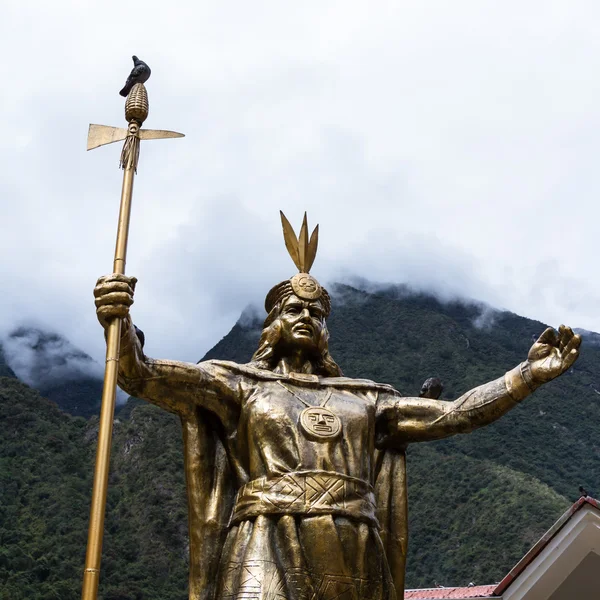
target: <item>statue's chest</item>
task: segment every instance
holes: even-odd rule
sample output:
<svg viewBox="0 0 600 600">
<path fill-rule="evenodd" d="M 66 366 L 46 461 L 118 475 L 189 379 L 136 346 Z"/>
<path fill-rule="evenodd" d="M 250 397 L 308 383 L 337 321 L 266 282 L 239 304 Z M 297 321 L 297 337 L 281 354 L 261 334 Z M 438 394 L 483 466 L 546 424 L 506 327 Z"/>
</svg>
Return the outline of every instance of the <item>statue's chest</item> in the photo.
<svg viewBox="0 0 600 600">
<path fill-rule="evenodd" d="M 289 436 L 295 438 L 299 436 L 313 442 L 325 442 L 341 440 L 349 434 L 362 438 L 368 431 L 372 430 L 374 421 L 374 403 L 364 396 L 351 391 L 327 386 L 310 388 L 277 381 L 269 384 L 252 394 L 243 405 L 242 417 L 251 432 L 260 434 L 263 438 Z"/>
</svg>

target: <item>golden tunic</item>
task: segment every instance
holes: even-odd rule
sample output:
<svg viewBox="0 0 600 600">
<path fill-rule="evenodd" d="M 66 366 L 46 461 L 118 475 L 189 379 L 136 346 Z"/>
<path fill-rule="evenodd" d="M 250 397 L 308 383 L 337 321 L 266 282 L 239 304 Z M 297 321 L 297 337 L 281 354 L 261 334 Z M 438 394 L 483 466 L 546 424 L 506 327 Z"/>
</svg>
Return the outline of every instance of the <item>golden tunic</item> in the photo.
<svg viewBox="0 0 600 600">
<path fill-rule="evenodd" d="M 466 394 L 454 402 L 404 397 L 390 386 L 362 380 L 291 373 L 287 375 L 225 361 L 208 361 L 196 364 L 146 358 L 132 326 L 126 326 L 119 365 L 119 385 L 130 394 L 143 398 L 181 417 L 183 429 L 190 531 L 190 600 L 206 600 L 388 600 L 402 598 L 407 535 L 405 449 L 408 443 L 436 439 L 473 430 L 500 417 L 530 392 L 519 368 Z"/>
</svg>

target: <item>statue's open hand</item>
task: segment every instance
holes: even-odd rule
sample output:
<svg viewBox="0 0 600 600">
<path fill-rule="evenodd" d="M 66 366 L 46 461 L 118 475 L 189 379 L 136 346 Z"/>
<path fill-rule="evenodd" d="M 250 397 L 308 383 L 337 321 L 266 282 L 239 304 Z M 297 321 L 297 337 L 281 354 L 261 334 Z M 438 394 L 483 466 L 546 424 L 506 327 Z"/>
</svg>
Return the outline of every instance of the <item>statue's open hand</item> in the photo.
<svg viewBox="0 0 600 600">
<path fill-rule="evenodd" d="M 579 355 L 579 347 L 581 343 L 581 337 L 573 333 L 572 328 L 561 325 L 557 333 L 553 328 L 547 328 L 531 348 L 528 354 L 528 360 L 530 364 L 532 378 L 534 383 L 541 384 L 553 379 L 569 369 L 577 359 Z"/>
<path fill-rule="evenodd" d="M 129 308 L 133 302 L 133 297 L 137 278 L 118 274 L 112 274 L 99 278 L 94 289 L 95 303 L 97 316 L 102 326 L 106 329 L 111 321 L 117 318 L 126 318 L 129 313 Z"/>
</svg>

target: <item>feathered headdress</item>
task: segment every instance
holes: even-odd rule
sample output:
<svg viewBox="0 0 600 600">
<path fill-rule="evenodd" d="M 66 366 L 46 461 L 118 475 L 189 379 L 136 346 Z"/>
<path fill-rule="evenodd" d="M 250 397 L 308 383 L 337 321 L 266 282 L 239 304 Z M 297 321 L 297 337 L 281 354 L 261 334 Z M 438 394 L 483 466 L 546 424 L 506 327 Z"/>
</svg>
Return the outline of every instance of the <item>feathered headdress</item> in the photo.
<svg viewBox="0 0 600 600">
<path fill-rule="evenodd" d="M 302 299 L 309 300 L 319 299 L 325 312 L 325 316 L 329 315 L 331 307 L 331 301 L 328 293 L 309 272 L 315 259 L 318 245 L 318 224 L 314 229 L 309 240 L 307 218 L 305 213 L 300 231 L 300 235 L 296 236 L 295 232 L 285 215 L 280 210 L 285 245 L 291 257 L 299 272 L 290 279 L 282 282 L 273 287 L 267 295 L 265 302 L 265 309 L 269 314 L 275 305 L 293 294 Z"/>
</svg>

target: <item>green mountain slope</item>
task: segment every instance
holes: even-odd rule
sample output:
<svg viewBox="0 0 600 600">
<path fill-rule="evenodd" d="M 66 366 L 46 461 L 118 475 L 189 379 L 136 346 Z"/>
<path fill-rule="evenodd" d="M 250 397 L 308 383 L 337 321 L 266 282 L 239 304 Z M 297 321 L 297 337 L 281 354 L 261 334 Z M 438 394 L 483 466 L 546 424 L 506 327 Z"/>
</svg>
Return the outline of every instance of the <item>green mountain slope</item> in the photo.
<svg viewBox="0 0 600 600">
<path fill-rule="evenodd" d="M 428 587 L 437 582 L 446 585 L 467 585 L 470 581 L 480 584 L 499 582 L 508 571 L 557 519 L 571 502 L 550 487 L 523 473 L 488 460 L 475 459 L 460 453 L 440 453 L 434 445 L 424 444 L 412 449 L 409 460 L 410 539 L 407 572 L 409 587 Z"/>
<path fill-rule="evenodd" d="M 408 463 L 411 532 L 407 584 L 411 587 L 493 582 L 499 580 L 576 498 L 578 485 L 600 491 L 600 445 L 596 444 L 600 411 L 599 383 L 600 349 L 591 338 L 574 369 L 539 391 L 498 423 L 469 435 L 409 448 Z M 97 421 L 69 416 L 15 378 L 0 378 L 0 600 L 78 599 L 80 592 Z M 545 325 L 507 313 L 483 313 L 480 306 L 456 303 L 442 304 L 429 296 L 408 295 L 401 289 L 372 294 L 339 285 L 335 291 L 333 314 L 329 320 L 332 353 L 347 375 L 389 382 L 408 395 L 415 395 L 424 379 L 437 374 L 446 383 L 443 398 L 452 399 L 473 386 L 499 376 L 525 357 L 533 336 L 541 333 Z M 115 420 L 112 462 L 100 591 L 101 600 L 185 600 L 187 585 L 187 522 L 180 426 L 175 417 L 133 398 Z M 245 317 L 207 356 L 247 362 L 255 348 L 261 325 Z"/>
<path fill-rule="evenodd" d="M 14 378 L 1 377 L 0 382 L 0 599 L 5 600 L 74 598 L 74 575 L 80 573 L 84 555 L 91 480 L 91 462 L 88 447 L 84 444 L 86 421 L 82 418 L 74 418 L 61 412 L 54 404 L 40 397 L 38 393 Z"/>
<path fill-rule="evenodd" d="M 87 421 L 61 412 L 55 404 L 41 397 L 38 392 L 13 378 L 0 377 L 0 600 L 76 600 L 80 597 L 90 502 L 94 453 L 97 436 L 97 417 Z M 187 596 L 187 523 L 180 427 L 176 418 L 153 407 L 137 406 L 128 421 L 115 421 L 109 493 L 108 497 L 100 595 L 100 600 L 185 600 Z"/>
</svg>

